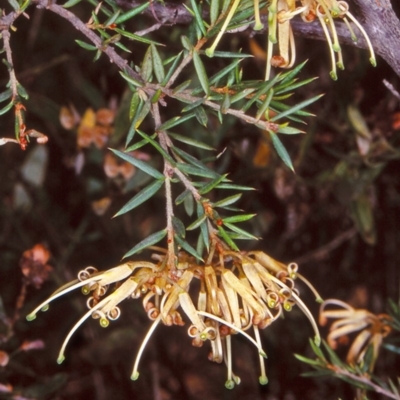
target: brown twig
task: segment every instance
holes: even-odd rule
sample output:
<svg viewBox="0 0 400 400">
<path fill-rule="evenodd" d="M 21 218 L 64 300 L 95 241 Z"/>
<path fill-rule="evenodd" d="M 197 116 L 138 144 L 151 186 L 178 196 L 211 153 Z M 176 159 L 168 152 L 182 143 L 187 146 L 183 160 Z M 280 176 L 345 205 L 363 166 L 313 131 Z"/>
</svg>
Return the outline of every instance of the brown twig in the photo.
<svg viewBox="0 0 400 400">
<path fill-rule="evenodd" d="M 369 36 L 376 53 L 386 60 L 396 73 L 400 76 L 400 22 L 393 10 L 389 0 L 381 0 L 377 2 L 373 0 L 351 0 L 354 4 L 356 13 Z M 153 7 L 153 11 L 159 19 L 166 21 L 172 24 L 188 24 L 193 20 L 191 15 L 180 3 L 155 3 Z M 303 22 L 299 17 L 295 17 L 291 22 L 295 35 L 307 38 L 321 40 L 326 40 L 323 30 L 318 22 L 308 23 Z M 339 40 L 343 44 L 349 45 L 365 49 L 367 48 L 367 43 L 360 34 L 356 43 L 351 39 L 351 35 L 344 22 L 336 22 L 336 28 Z M 139 0 L 117 0 L 117 4 L 126 9 L 135 7 L 141 4 Z M 265 30 L 255 32 L 252 28 L 253 24 L 250 21 L 247 27 L 247 31 L 250 35 L 261 34 L 265 34 Z M 262 20 L 266 29 L 268 25 L 267 16 L 262 16 Z M 152 18 L 154 18 L 149 10 L 143 13 Z"/>
<path fill-rule="evenodd" d="M 373 391 L 379 394 L 381 394 L 391 399 L 400 400 L 400 396 L 388 390 L 387 390 L 371 381 L 370 377 L 356 375 L 344 369 L 341 369 L 336 365 L 331 367 L 335 372 L 336 376 L 346 378 L 346 382 L 350 379 L 361 384 L 369 387 Z"/>
<path fill-rule="evenodd" d="M 127 61 L 120 56 L 116 52 L 113 47 L 105 45 L 99 36 L 89 28 L 76 16 L 71 12 L 61 6 L 54 3 L 49 4 L 48 0 L 34 0 L 34 3 L 40 8 L 45 8 L 51 11 L 70 22 L 73 26 L 91 41 L 96 47 L 107 55 L 112 63 L 114 63 L 120 70 L 124 71 L 137 81 L 144 83 L 142 77 L 129 66 Z"/>
<path fill-rule="evenodd" d="M 14 101 L 18 98 L 18 94 L 17 85 L 18 83 L 13 65 L 12 52 L 10 45 L 10 35 L 9 28 L 1 30 L 1 34 L 3 41 L 4 48 L 6 53 L 6 57 L 8 65 L 8 68 L 10 80 L 10 87 L 12 91 L 12 101 Z"/>
</svg>

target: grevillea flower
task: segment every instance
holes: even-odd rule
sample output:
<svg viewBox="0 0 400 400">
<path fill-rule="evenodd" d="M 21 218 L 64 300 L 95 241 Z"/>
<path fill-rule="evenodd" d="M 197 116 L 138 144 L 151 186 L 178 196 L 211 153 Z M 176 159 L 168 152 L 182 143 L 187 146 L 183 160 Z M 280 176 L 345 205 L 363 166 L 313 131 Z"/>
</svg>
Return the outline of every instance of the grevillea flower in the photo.
<svg viewBox="0 0 400 400">
<path fill-rule="evenodd" d="M 325 301 L 321 304 L 319 321 L 321 325 L 326 325 L 328 319 L 337 319 L 332 323 L 327 339 L 329 346 L 334 349 L 336 348 L 338 339 L 345 337 L 352 333 L 359 332 L 349 349 L 347 356 L 347 362 L 352 365 L 362 362 L 369 346 L 372 345 L 373 350 L 371 362 L 369 366 L 369 371 L 372 372 L 384 337 L 385 337 L 391 332 L 391 328 L 389 324 L 390 316 L 386 314 L 375 315 L 368 311 L 363 309 L 355 309 L 346 303 L 342 301 L 334 299 L 330 299 Z M 325 309 L 329 306 L 336 306 L 337 308 L 329 310 Z"/>
<path fill-rule="evenodd" d="M 266 328 L 278 319 L 284 311 L 290 311 L 296 304 L 309 319 L 315 332 L 315 342 L 319 344 L 320 338 L 317 326 L 309 310 L 300 298 L 294 282 L 297 277 L 308 283 L 297 271 L 297 264 L 284 265 L 262 252 L 239 253 L 216 245 L 212 247 L 205 263 L 199 264 L 193 257 L 182 251 L 177 254 L 177 262 L 174 268 L 169 267 L 167 250 L 153 247 L 152 261 L 127 262 L 102 273 L 93 267 L 89 267 L 79 272 L 78 279 L 60 288 L 28 315 L 27 320 L 33 320 L 39 310 L 46 311 L 50 302 L 77 288 L 81 288 L 83 293 L 88 296 L 87 303 L 88 310 L 71 329 L 63 343 L 58 358 L 59 363 L 63 362 L 65 349 L 71 337 L 81 324 L 90 317 L 98 319 L 102 327 L 107 327 L 110 321 L 120 317 L 119 303 L 128 298 L 141 298 L 143 306 L 152 324 L 140 346 L 134 365 L 131 377 L 135 381 L 139 375 L 138 368 L 142 354 L 154 331 L 160 323 L 168 326 L 185 324 L 184 319 L 189 322 L 187 332 L 194 346 L 201 347 L 206 341 L 211 345 L 210 360 L 219 363 L 225 362 L 227 369 L 226 387 L 231 388 L 240 383 L 240 378 L 232 371 L 232 338 L 239 333 L 249 340 L 258 351 L 260 362 L 260 384 L 268 383 L 264 364 L 265 352 L 262 348 L 260 330 Z M 254 337 L 247 333 L 250 329 L 254 332 Z M 112 292 L 108 287 L 115 284 Z"/>
<path fill-rule="evenodd" d="M 337 80 L 337 68 L 344 69 L 343 57 L 339 42 L 334 20 L 339 19 L 343 21 L 349 30 L 353 41 L 357 43 L 357 37 L 350 22 L 356 26 L 366 40 L 370 53 L 370 61 L 372 65 L 376 66 L 376 61 L 373 48 L 369 38 L 363 27 L 349 11 L 349 7 L 347 2 L 342 0 L 271 0 L 268 7 L 268 30 L 267 53 L 267 60 L 265 80 L 270 79 L 271 67 L 290 68 L 294 65 L 296 57 L 296 52 L 293 32 L 289 21 L 296 16 L 300 15 L 304 22 L 310 23 L 318 18 L 325 35 L 329 48 L 332 64 L 332 68 L 330 74 L 333 80 Z M 212 57 L 217 46 L 223 34 L 227 29 L 231 20 L 238 8 L 241 2 L 240 0 L 234 0 L 227 14 L 223 25 L 212 46 L 206 50 L 206 54 Z M 261 30 L 263 27 L 259 14 L 259 2 L 254 0 L 255 18 L 254 30 Z M 278 46 L 278 51 L 274 52 L 274 46 Z"/>
</svg>

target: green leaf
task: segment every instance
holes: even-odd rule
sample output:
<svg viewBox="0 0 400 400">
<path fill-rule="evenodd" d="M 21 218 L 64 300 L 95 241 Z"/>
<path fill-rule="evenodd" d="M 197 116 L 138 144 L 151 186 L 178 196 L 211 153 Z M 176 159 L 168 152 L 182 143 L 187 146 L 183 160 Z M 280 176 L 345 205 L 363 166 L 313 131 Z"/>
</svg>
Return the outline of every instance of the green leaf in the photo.
<svg viewBox="0 0 400 400">
<path fill-rule="evenodd" d="M 187 88 L 191 83 L 191 80 L 188 80 L 186 81 L 174 88 L 172 92 L 173 94 L 177 94 L 181 92 Z"/>
<path fill-rule="evenodd" d="M 205 99 L 202 98 L 194 102 L 183 108 L 181 112 L 183 113 L 191 110 L 201 105 L 205 102 Z"/>
<path fill-rule="evenodd" d="M 154 94 L 151 99 L 151 103 L 154 104 L 158 102 L 160 97 L 162 93 L 161 89 L 157 89 L 157 90 Z"/>
<path fill-rule="evenodd" d="M 132 96 L 131 103 L 130 101 L 129 116 L 129 120 L 133 120 L 132 119 L 135 115 L 138 109 L 138 107 L 141 101 L 141 99 L 138 92 L 136 91 L 135 91 Z"/>
<path fill-rule="evenodd" d="M 255 190 L 256 189 L 246 186 L 239 185 L 235 184 L 227 183 L 223 183 L 218 186 L 219 189 L 229 189 L 247 191 L 251 190 Z"/>
<path fill-rule="evenodd" d="M 334 365 L 341 367 L 346 367 L 346 366 L 340 359 L 337 355 L 325 341 L 323 342 L 324 346 L 324 347 L 327 352 L 331 363 Z"/>
<path fill-rule="evenodd" d="M 197 229 L 207 218 L 208 217 L 204 214 L 201 216 L 192 223 L 186 228 L 188 231 Z"/>
<path fill-rule="evenodd" d="M 242 58 L 240 59 L 249 58 L 253 58 L 254 56 L 250 54 L 238 53 L 238 52 L 218 51 L 214 51 L 213 56 L 213 57 L 228 58 Z M 205 51 L 201 51 L 202 54 L 205 54 Z"/>
<path fill-rule="evenodd" d="M 186 212 L 188 216 L 192 216 L 192 215 L 194 211 L 194 200 L 192 194 L 189 194 L 191 195 L 185 197 L 184 200 L 184 207 Z"/>
<path fill-rule="evenodd" d="M 291 107 L 282 103 L 272 100 L 270 109 L 278 114 L 280 112 L 288 110 Z M 287 117 L 289 120 L 303 124 L 306 124 L 303 120 L 293 115 L 291 115 Z M 314 114 L 306 112 L 302 110 L 299 111 L 294 114 L 300 116 L 314 117 Z"/>
<path fill-rule="evenodd" d="M 274 92 L 271 88 L 266 97 L 266 98 L 261 105 L 256 115 L 256 119 L 260 119 L 262 115 L 263 115 L 270 105 Z"/>
<path fill-rule="evenodd" d="M 231 103 L 232 104 L 244 98 L 255 91 L 255 89 L 253 88 L 247 88 L 241 91 L 230 97 Z"/>
<path fill-rule="evenodd" d="M 174 61 L 172 65 L 169 69 L 164 79 L 161 83 L 162 86 L 165 86 L 169 81 L 171 77 L 176 70 L 181 61 L 183 55 L 183 51 L 181 51 L 178 55 L 174 57 Z M 167 61 L 163 61 L 165 66 L 168 60 Z"/>
<path fill-rule="evenodd" d="M 218 230 L 219 234 L 222 238 L 233 250 L 238 251 L 239 251 L 238 247 L 236 245 L 233 241 L 229 236 L 225 230 L 220 226 L 218 226 Z"/>
<path fill-rule="evenodd" d="M 149 39 L 143 37 L 126 31 L 118 28 L 115 28 L 114 31 L 127 38 L 131 40 L 138 41 L 147 44 L 151 45 L 152 44 L 156 45 L 163 46 L 163 44 Z"/>
<path fill-rule="evenodd" d="M 301 70 L 305 65 L 307 62 L 307 60 L 297 66 L 293 69 L 287 72 L 281 74 L 281 80 L 280 85 L 283 85 L 293 80 L 293 79 Z"/>
<path fill-rule="evenodd" d="M 312 366 L 318 366 L 320 367 L 326 365 L 323 363 L 321 363 L 321 361 L 317 359 L 318 360 L 311 359 L 298 354 L 294 354 L 295 358 L 302 362 L 303 362 Z"/>
<path fill-rule="evenodd" d="M 125 258 L 130 256 L 141 251 L 142 250 L 157 243 L 165 237 L 167 233 L 167 229 L 163 229 L 151 235 L 137 244 L 122 257 Z"/>
<path fill-rule="evenodd" d="M 318 95 L 311 98 L 303 101 L 288 109 L 287 110 L 277 114 L 277 115 L 270 119 L 271 122 L 274 122 L 284 117 L 286 117 L 299 111 L 321 98 L 323 94 L 322 95 Z"/>
<path fill-rule="evenodd" d="M 181 193 L 181 194 L 177 196 L 175 200 L 175 204 L 178 205 L 184 202 L 185 198 L 189 196 L 191 192 L 187 189 Z"/>
<path fill-rule="evenodd" d="M 242 229 L 237 227 L 237 226 L 230 223 L 228 223 L 224 221 L 224 226 L 225 226 L 234 232 L 238 234 L 244 238 L 245 239 L 256 240 L 260 239 L 255 236 Z"/>
<path fill-rule="evenodd" d="M 7 112 L 13 107 L 14 103 L 12 100 L 11 102 L 1 109 L 0 110 L 0 116 L 6 113 Z"/>
<path fill-rule="evenodd" d="M 230 97 L 228 93 L 225 93 L 223 100 L 221 104 L 221 108 L 220 110 L 222 114 L 226 114 L 226 113 L 229 108 L 231 104 Z"/>
<path fill-rule="evenodd" d="M 150 144 L 161 154 L 163 158 L 169 162 L 172 166 L 176 163 L 175 162 L 169 154 L 162 148 L 160 144 L 148 135 L 145 133 L 139 130 L 136 131 Z"/>
<path fill-rule="evenodd" d="M 128 82 L 137 87 L 142 87 L 143 85 L 143 83 L 135 79 L 129 75 L 124 72 L 120 71 L 119 70 L 120 75 Z"/>
<path fill-rule="evenodd" d="M 391 391 L 396 395 L 399 397 L 400 394 L 398 389 L 395 385 L 394 382 L 390 379 L 388 380 L 390 387 Z M 399 387 L 400 389 L 400 386 Z"/>
<path fill-rule="evenodd" d="M 186 36 L 182 35 L 181 37 L 181 41 L 184 48 L 189 51 L 192 51 L 193 47 L 193 46 L 191 42 Z"/>
<path fill-rule="evenodd" d="M 294 168 L 289 155 L 287 151 L 278 137 L 274 132 L 270 131 L 269 132 L 270 136 L 272 140 L 272 142 L 279 156 L 288 167 L 294 172 Z"/>
<path fill-rule="evenodd" d="M 175 239 L 180 246 L 186 251 L 197 259 L 201 261 L 205 261 L 202 258 L 192 246 L 186 241 L 181 238 L 177 235 L 174 235 Z"/>
<path fill-rule="evenodd" d="M 210 9 L 210 20 L 212 25 L 214 25 L 217 19 L 219 14 L 219 10 L 220 0 L 211 0 Z"/>
<path fill-rule="evenodd" d="M 281 95 L 281 94 L 289 92 L 299 88 L 300 87 L 304 86 L 318 78 L 316 77 L 312 78 L 311 78 L 298 82 L 294 83 L 285 87 L 281 90 L 277 90 L 276 93 L 276 95 Z"/>
<path fill-rule="evenodd" d="M 174 133 L 169 133 L 169 136 L 180 142 L 187 144 L 194 147 L 203 149 L 208 150 L 215 150 L 214 148 L 204 143 L 191 138 L 186 136 L 181 135 Z"/>
<path fill-rule="evenodd" d="M 5 92 L 0 93 L 0 102 L 7 100 L 7 99 L 11 98 L 12 94 L 12 90 L 11 88 L 4 91 Z"/>
<path fill-rule="evenodd" d="M 163 63 L 161 58 L 155 45 L 153 43 L 151 46 L 153 65 L 154 72 L 158 82 L 161 83 L 165 78 L 165 73 Z"/>
<path fill-rule="evenodd" d="M 8 0 L 8 3 L 12 6 L 15 11 L 19 11 L 20 7 L 17 1 L 15 0 Z"/>
<path fill-rule="evenodd" d="M 149 7 L 150 2 L 145 2 L 145 3 L 137 7 L 131 9 L 125 13 L 119 16 L 115 21 L 116 24 L 120 24 L 137 15 L 141 13 Z"/>
<path fill-rule="evenodd" d="M 153 71 L 152 49 L 152 48 L 153 47 L 149 46 L 146 52 L 142 62 L 141 71 L 141 75 L 145 82 L 149 82 L 151 78 Z"/>
<path fill-rule="evenodd" d="M 206 170 L 189 164 L 183 163 L 177 163 L 176 166 L 180 171 L 185 173 L 189 175 L 200 176 L 200 177 L 211 178 L 211 179 L 215 178 L 217 174 L 214 171 L 210 170 Z"/>
<path fill-rule="evenodd" d="M 185 238 L 186 234 L 185 226 L 181 220 L 175 216 L 172 216 L 172 223 L 175 233 L 181 238 Z"/>
<path fill-rule="evenodd" d="M 161 125 L 157 128 L 157 131 L 164 131 L 169 129 L 175 126 L 179 125 L 184 122 L 190 119 L 194 116 L 194 113 L 190 113 L 192 114 L 187 114 L 183 116 L 177 116 L 167 121 Z"/>
<path fill-rule="evenodd" d="M 274 77 L 275 78 L 262 84 L 261 86 L 251 99 L 242 107 L 242 111 L 245 112 L 256 102 L 260 100 L 260 97 L 266 94 L 275 84 L 279 79 L 280 78 L 279 73 L 278 75 Z"/>
<path fill-rule="evenodd" d="M 396 346 L 392 344 L 383 344 L 383 347 L 388 350 L 396 354 L 400 355 L 400 346 Z"/>
<path fill-rule="evenodd" d="M 226 223 L 234 223 L 243 222 L 251 219 L 257 214 L 242 214 L 244 215 L 239 215 L 223 218 L 223 222 Z"/>
<path fill-rule="evenodd" d="M 70 0 L 68 1 L 61 7 L 65 8 L 69 8 L 77 4 L 83 0 Z"/>
<path fill-rule="evenodd" d="M 210 94 L 210 90 L 209 83 L 204 66 L 198 53 L 196 50 L 193 50 L 193 60 L 197 76 L 199 80 L 204 92 L 208 95 Z"/>
<path fill-rule="evenodd" d="M 206 29 L 204 23 L 202 19 L 201 12 L 198 6 L 198 2 L 195 0 L 190 0 L 191 4 L 194 14 L 196 23 L 199 28 L 204 36 L 206 35 Z"/>
<path fill-rule="evenodd" d="M 212 179 L 220 175 L 216 173 L 206 165 L 196 158 L 181 149 L 177 148 L 178 147 L 173 146 L 173 150 L 181 157 L 186 161 L 192 165 L 193 165 L 201 169 L 210 173 L 211 174 L 213 174 Z"/>
<path fill-rule="evenodd" d="M 195 115 L 198 122 L 205 127 L 207 127 L 208 121 L 208 117 L 206 112 L 203 107 L 200 106 L 195 109 Z"/>
<path fill-rule="evenodd" d="M 288 134 L 292 135 L 293 134 L 298 134 L 303 133 L 305 132 L 293 127 L 287 126 L 287 124 L 282 124 L 279 129 L 277 133 Z"/>
<path fill-rule="evenodd" d="M 91 44 L 89 44 L 80 40 L 75 40 L 76 43 L 81 47 L 87 50 L 92 51 L 97 51 L 98 49 L 97 47 Z"/>
<path fill-rule="evenodd" d="M 210 78 L 209 83 L 210 85 L 214 85 L 215 84 L 223 77 L 236 68 L 236 66 L 243 60 L 241 59 L 234 61 L 226 67 L 221 70 Z"/>
<path fill-rule="evenodd" d="M 135 133 L 140 126 L 143 121 L 150 111 L 151 107 L 151 99 L 147 99 L 146 103 L 145 101 L 144 103 L 142 99 L 140 99 L 139 105 L 135 114 L 133 118 L 128 132 L 125 146 L 127 146 L 129 142 L 133 139 Z"/>
<path fill-rule="evenodd" d="M 111 149 L 110 150 L 116 155 L 129 163 L 133 165 L 137 168 L 143 171 L 154 178 L 158 180 L 163 179 L 164 175 L 148 164 L 127 154 L 117 150 Z"/>
<path fill-rule="evenodd" d="M 225 179 L 228 174 L 224 174 L 216 178 L 207 184 L 203 185 L 201 189 L 199 191 L 200 194 L 203 195 L 209 192 L 216 187 Z"/>
<path fill-rule="evenodd" d="M 208 252 L 210 249 L 210 239 L 208 225 L 207 220 L 204 220 L 200 225 L 201 234 L 200 235 L 202 239 L 203 244 L 206 246 Z M 205 215 L 205 210 L 204 212 L 203 204 L 199 202 L 197 202 L 197 215 L 199 218 Z M 198 241 L 198 247 L 201 247 L 201 245 Z"/>
<path fill-rule="evenodd" d="M 144 188 L 119 210 L 113 217 L 119 216 L 128 212 L 140 205 L 157 193 L 158 190 L 163 186 L 165 178 L 156 180 L 149 185 Z"/>
<path fill-rule="evenodd" d="M 97 51 L 94 58 L 93 57 L 93 62 L 97 61 L 101 56 L 102 52 L 101 50 L 97 50 Z"/>
<path fill-rule="evenodd" d="M 118 10 L 110 16 L 104 23 L 105 28 L 106 27 L 114 23 L 116 23 L 116 21 L 119 16 L 121 12 L 121 10 Z"/>
<path fill-rule="evenodd" d="M 300 376 L 305 377 L 322 377 L 333 376 L 334 374 L 334 372 L 329 370 L 319 370 L 315 371 L 311 371 L 303 373 L 302 372 Z M 315 366 L 314 368 L 316 368 Z"/>
<path fill-rule="evenodd" d="M 223 208 L 230 205 L 234 203 L 240 199 L 242 195 L 242 193 L 241 193 L 230 196 L 222 200 L 213 203 L 213 207 L 219 207 Z"/>
</svg>

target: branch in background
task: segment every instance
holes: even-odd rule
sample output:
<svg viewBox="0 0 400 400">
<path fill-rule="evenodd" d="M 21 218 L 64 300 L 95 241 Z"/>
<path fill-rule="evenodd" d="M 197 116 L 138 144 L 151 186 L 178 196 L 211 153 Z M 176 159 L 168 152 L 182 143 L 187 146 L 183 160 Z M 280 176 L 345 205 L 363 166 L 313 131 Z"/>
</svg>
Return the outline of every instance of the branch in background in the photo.
<svg viewBox="0 0 400 400">
<path fill-rule="evenodd" d="M 10 33 L 8 29 L 8 28 L 1 31 L 1 36 L 3 40 L 4 48 L 6 55 L 8 71 L 9 71 L 10 83 L 10 87 L 12 91 L 12 101 L 16 101 L 18 97 L 18 93 L 17 86 L 18 82 L 15 73 L 13 61 L 12 56 L 12 51 L 10 45 Z"/>
<path fill-rule="evenodd" d="M 376 53 L 386 60 L 399 77 L 400 75 L 400 22 L 393 10 L 389 0 L 353 0 L 355 11 L 358 11 L 360 21 L 370 38 Z M 160 21 L 166 25 L 179 24 L 187 24 L 191 22 L 192 16 L 183 5 L 179 4 L 158 3 L 153 2 L 151 7 L 143 13 L 149 17 Z M 326 40 L 324 33 L 318 21 L 311 23 L 305 23 L 298 17 L 291 21 L 292 26 L 296 35 L 311 39 Z M 349 31 L 344 23 L 337 22 L 337 31 L 340 42 L 344 44 L 366 49 L 367 44 L 362 35 L 358 35 L 358 40 L 356 43 L 352 41 Z M 123 8 L 128 9 L 141 5 L 141 2 L 136 0 L 116 0 L 117 4 Z M 253 31 L 252 27 L 253 23 L 249 23 L 247 30 L 251 35 L 263 33 L 263 31 Z M 267 17 L 265 15 L 263 19 L 264 26 L 267 26 Z"/>
<path fill-rule="evenodd" d="M 119 69 L 128 73 L 133 78 L 140 82 L 144 82 L 140 75 L 133 70 L 128 64 L 128 62 L 117 54 L 113 47 L 109 46 L 105 46 L 99 36 L 89 28 L 81 20 L 68 10 L 59 5 L 52 3 L 50 5 L 48 0 L 34 0 L 34 2 L 38 8 L 45 8 L 57 14 L 68 21 L 79 31 L 83 34 L 100 50 L 101 50 L 109 57 L 110 61 L 117 65 Z"/>
</svg>

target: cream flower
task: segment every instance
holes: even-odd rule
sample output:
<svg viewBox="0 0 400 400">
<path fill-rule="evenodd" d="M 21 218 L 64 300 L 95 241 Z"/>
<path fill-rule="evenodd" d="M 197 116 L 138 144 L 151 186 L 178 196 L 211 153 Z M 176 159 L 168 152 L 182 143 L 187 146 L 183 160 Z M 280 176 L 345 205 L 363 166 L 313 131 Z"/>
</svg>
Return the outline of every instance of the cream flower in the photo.
<svg viewBox="0 0 400 400">
<path fill-rule="evenodd" d="M 320 324 L 325 325 L 329 319 L 335 319 L 336 321 L 332 323 L 327 340 L 330 347 L 336 349 L 338 339 L 345 337 L 352 333 L 359 332 L 351 345 L 347 355 L 347 363 L 354 365 L 363 361 L 368 347 L 372 344 L 373 350 L 372 362 L 369 366 L 369 371 L 372 372 L 384 337 L 385 337 L 391 332 L 391 328 L 388 323 L 391 317 L 385 314 L 376 315 L 364 309 L 355 309 L 346 303 L 342 301 L 334 299 L 329 299 L 322 303 L 320 309 Z M 331 310 L 327 310 L 327 306 L 335 306 L 338 308 Z"/>
<path fill-rule="evenodd" d="M 159 324 L 180 326 L 185 324 L 184 319 L 189 320 L 188 335 L 192 340 L 192 344 L 198 348 L 208 341 L 211 347 L 210 360 L 219 363 L 225 362 L 227 370 L 226 388 L 231 388 L 240 383 L 240 378 L 232 371 L 232 338 L 239 333 L 250 341 L 257 350 L 260 362 L 260 384 L 268 383 L 264 364 L 265 352 L 262 347 L 260 331 L 275 322 L 284 311 L 290 311 L 296 304 L 309 319 L 315 332 L 315 341 L 318 345 L 320 341 L 318 329 L 310 312 L 299 296 L 294 281 L 299 276 L 296 264 L 292 263 L 286 266 L 261 252 L 242 253 L 228 250 L 220 243 L 213 243 L 206 263 L 200 265 L 193 257 L 182 251 L 177 254 L 177 267 L 173 268 L 167 262 L 168 252 L 159 248 L 152 248 L 158 252 L 152 255 L 153 262 L 144 261 L 128 262 L 101 273 L 93 267 L 88 267 L 78 273 L 78 279 L 62 287 L 54 293 L 27 316 L 27 320 L 34 320 L 39 310 L 46 310 L 50 302 L 77 288 L 82 288 L 82 292 L 89 296 L 87 302 L 88 310 L 70 330 L 61 347 L 58 359 L 59 364 L 63 361 L 66 347 L 73 334 L 90 317 L 98 319 L 102 327 L 107 327 L 111 321 L 120 317 L 121 313 L 119 305 L 123 300 L 141 298 L 144 309 L 153 322 L 139 348 L 131 376 L 134 381 L 140 376 L 138 370 L 141 357 L 152 335 Z M 254 337 L 247 332 L 252 329 Z M 193 281 L 198 281 L 199 285 L 193 285 Z"/>
</svg>

